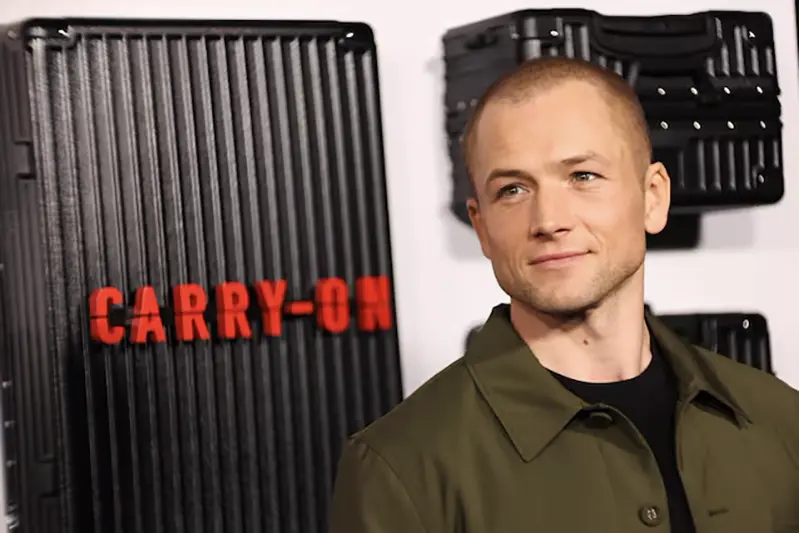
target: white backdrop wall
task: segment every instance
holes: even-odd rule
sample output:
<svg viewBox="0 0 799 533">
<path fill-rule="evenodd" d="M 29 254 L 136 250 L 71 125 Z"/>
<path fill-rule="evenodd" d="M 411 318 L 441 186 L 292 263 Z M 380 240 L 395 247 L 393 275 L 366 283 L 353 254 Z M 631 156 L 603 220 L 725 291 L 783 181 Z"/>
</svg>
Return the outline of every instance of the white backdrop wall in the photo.
<svg viewBox="0 0 799 533">
<path fill-rule="evenodd" d="M 374 0 L 191 0 L 138 0 L 131 2 L 100 0 L 0 0 L 0 23 L 33 16 L 66 16 L 273 19 L 332 19 L 368 22 L 374 28 L 378 45 L 398 319 L 406 395 L 462 353 L 465 331 L 485 318 L 493 305 L 505 300 L 471 230 L 454 219 L 447 209 L 451 188 L 445 138 L 443 134 L 443 63 L 441 59 L 441 35 L 450 27 L 521 8 L 580 7 L 618 15 L 678 14 L 710 9 L 761 10 L 772 15 L 776 42 L 776 57 L 782 92 L 785 153 L 786 194 L 780 205 L 706 216 L 700 249 L 682 252 L 651 252 L 647 259 L 647 300 L 660 312 L 748 310 L 763 313 L 769 321 L 775 370 L 786 382 L 799 389 L 799 360 L 796 335 L 799 323 L 794 307 L 799 298 L 799 68 L 794 0 L 705 0 L 605 0 L 541 1 L 497 0 L 411 0 L 382 2 Z"/>
</svg>

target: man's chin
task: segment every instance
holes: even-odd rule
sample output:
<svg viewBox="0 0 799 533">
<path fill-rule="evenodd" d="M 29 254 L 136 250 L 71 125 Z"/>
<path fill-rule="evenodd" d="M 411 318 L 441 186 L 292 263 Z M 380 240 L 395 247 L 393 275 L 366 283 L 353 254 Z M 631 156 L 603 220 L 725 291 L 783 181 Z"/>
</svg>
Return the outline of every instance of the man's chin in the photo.
<svg viewBox="0 0 799 533">
<path fill-rule="evenodd" d="M 540 314 L 547 315 L 562 321 L 571 321 L 584 319 L 587 314 L 597 307 L 598 303 L 593 299 L 588 299 L 583 296 L 575 298 L 564 298 L 544 299 L 529 301 L 527 304 L 531 309 Z"/>
</svg>

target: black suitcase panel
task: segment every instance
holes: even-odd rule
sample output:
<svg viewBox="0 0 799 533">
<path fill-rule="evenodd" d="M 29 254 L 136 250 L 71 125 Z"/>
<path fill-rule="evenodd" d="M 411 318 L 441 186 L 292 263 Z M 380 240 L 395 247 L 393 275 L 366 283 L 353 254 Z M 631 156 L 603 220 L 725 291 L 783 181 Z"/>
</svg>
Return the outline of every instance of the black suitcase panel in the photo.
<svg viewBox="0 0 799 533">
<path fill-rule="evenodd" d="M 18 530 L 31 533 L 302 532 L 326 531 L 328 500 L 344 438 L 389 410 L 402 398 L 391 279 L 392 273 L 384 171 L 376 52 L 371 30 L 363 24 L 308 22 L 38 20 L 5 29 L 0 48 L 0 277 L 3 399 L 9 509 L 18 520 Z M 207 298 L 208 341 L 178 342 L 179 321 L 169 322 L 174 312 L 187 312 L 200 300 L 173 298 L 171 289 L 191 283 Z M 273 291 L 285 280 L 285 305 L 276 307 L 282 335 L 270 336 L 262 318 L 263 279 Z M 108 286 L 125 299 L 107 322 L 90 316 L 93 292 Z M 225 314 L 248 307 L 253 338 L 225 340 Z M 164 317 L 166 342 L 133 343 L 132 339 L 159 311 Z M 108 345 L 90 339 L 106 326 L 124 325 L 124 340 Z M 147 305 L 145 285 L 152 287 L 158 300 Z M 377 321 L 370 304 L 385 312 Z"/>
<path fill-rule="evenodd" d="M 655 159 L 665 163 L 672 177 L 672 206 L 675 213 L 730 207 L 776 203 L 783 195 L 781 112 L 771 19 L 766 13 L 720 11 L 653 17 L 609 17 L 590 10 L 567 9 L 559 10 L 525 10 L 449 30 L 443 38 L 446 67 L 446 120 L 454 182 L 454 209 L 463 217 L 462 205 L 469 189 L 458 141 L 479 97 L 494 81 L 528 59 L 545 56 L 565 56 L 590 60 L 618 73 L 633 84 L 643 104 L 650 127 Z"/>
<path fill-rule="evenodd" d="M 658 317 L 678 334 L 693 343 L 747 365 L 773 374 L 768 325 L 764 316 L 753 313 L 723 313 L 721 314 L 662 314 Z"/>
</svg>

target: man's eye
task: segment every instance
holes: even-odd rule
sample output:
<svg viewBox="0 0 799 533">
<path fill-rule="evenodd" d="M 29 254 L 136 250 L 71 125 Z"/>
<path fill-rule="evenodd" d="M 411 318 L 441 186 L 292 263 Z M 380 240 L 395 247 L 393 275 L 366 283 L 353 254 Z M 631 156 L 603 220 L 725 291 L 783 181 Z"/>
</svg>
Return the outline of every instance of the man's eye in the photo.
<svg viewBox="0 0 799 533">
<path fill-rule="evenodd" d="M 597 175 L 591 172 L 576 172 L 572 174 L 572 178 L 578 181 L 589 181 L 597 177 Z"/>
<path fill-rule="evenodd" d="M 517 194 L 521 192 L 521 187 L 517 185 L 509 185 L 501 188 L 498 192 L 497 197 L 504 197 L 511 196 Z"/>
</svg>

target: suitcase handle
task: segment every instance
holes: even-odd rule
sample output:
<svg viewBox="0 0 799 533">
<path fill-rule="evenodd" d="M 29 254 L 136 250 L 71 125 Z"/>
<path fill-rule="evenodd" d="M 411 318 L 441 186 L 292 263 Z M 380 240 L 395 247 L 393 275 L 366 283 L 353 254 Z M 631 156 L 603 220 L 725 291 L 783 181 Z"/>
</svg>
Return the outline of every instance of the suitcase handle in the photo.
<svg viewBox="0 0 799 533">
<path fill-rule="evenodd" d="M 601 51 L 619 58 L 628 58 L 639 64 L 641 71 L 654 72 L 692 71 L 700 67 L 705 58 L 719 45 L 712 17 L 701 14 L 692 15 L 673 15 L 658 17 L 594 17 L 592 37 L 593 45 Z"/>
</svg>

